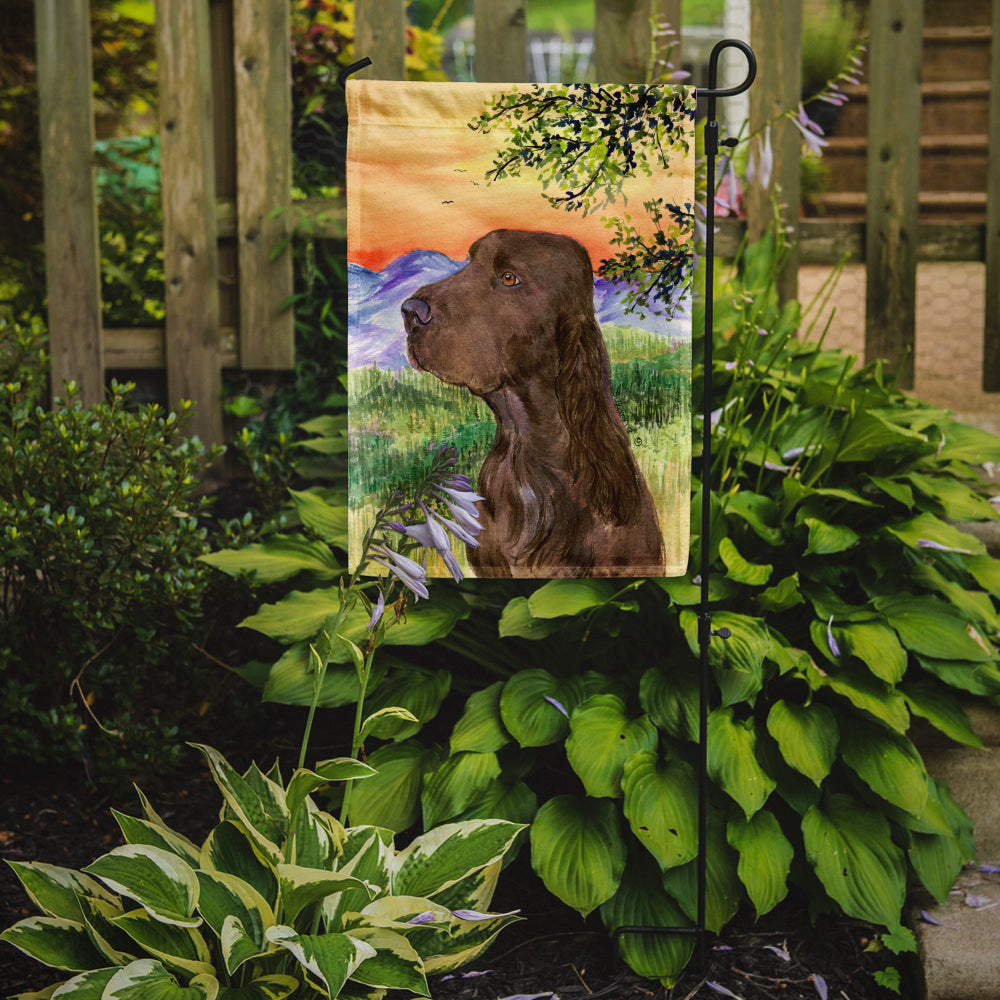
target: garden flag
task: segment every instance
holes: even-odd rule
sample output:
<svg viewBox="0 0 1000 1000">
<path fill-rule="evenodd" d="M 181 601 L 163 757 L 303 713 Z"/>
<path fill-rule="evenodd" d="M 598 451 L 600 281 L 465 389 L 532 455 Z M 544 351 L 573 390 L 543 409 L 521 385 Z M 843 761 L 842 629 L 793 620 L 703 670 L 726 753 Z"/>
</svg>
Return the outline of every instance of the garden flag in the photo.
<svg viewBox="0 0 1000 1000">
<path fill-rule="evenodd" d="M 362 559 L 364 540 L 391 491 L 418 486 L 445 446 L 457 452 L 456 482 L 468 484 L 479 521 L 453 555 L 464 574 L 481 577 L 625 577 L 681 575 L 687 570 L 691 449 L 691 290 L 694 195 L 694 90 L 673 85 L 633 86 L 418 83 L 350 80 L 348 85 L 349 527 L 351 569 Z M 441 490 L 434 520 L 461 526 L 470 511 Z M 427 575 L 447 575 L 447 563 L 431 550 Z"/>
</svg>

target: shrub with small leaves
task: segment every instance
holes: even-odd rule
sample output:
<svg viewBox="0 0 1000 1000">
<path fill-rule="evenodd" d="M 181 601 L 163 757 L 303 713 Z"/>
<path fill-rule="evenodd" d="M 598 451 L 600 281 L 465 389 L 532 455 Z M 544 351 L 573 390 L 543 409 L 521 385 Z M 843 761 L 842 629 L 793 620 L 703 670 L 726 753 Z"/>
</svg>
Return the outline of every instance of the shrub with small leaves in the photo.
<svg viewBox="0 0 1000 1000">
<path fill-rule="evenodd" d="M 130 386 L 113 384 L 105 402 L 84 407 L 73 384 L 50 410 L 39 405 L 45 391 L 45 365 L 39 325 L 0 324 L 0 661 L 3 683 L 0 698 L 0 739 L 5 757 L 62 763 L 82 757 L 90 769 L 119 768 L 136 759 L 176 748 L 176 735 L 168 720 L 151 711 L 136 719 L 133 702 L 140 690 L 155 707 L 156 685 L 190 662 L 185 639 L 197 622 L 207 575 L 198 558 L 207 548 L 205 530 L 198 524 L 197 477 L 208 457 L 204 445 L 184 433 L 189 404 L 168 415 L 155 406 L 130 408 Z"/>
</svg>

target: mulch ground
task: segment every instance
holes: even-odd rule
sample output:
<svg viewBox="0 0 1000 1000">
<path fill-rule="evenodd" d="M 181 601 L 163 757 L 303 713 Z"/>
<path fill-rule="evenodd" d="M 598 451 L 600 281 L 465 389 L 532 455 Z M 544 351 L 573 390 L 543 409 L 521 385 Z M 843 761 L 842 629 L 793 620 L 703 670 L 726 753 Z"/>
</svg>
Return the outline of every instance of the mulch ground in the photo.
<svg viewBox="0 0 1000 1000">
<path fill-rule="evenodd" d="M 722 936 L 705 941 L 705 969 L 689 968 L 672 990 L 636 976 L 619 960 L 595 916 L 585 922 L 545 892 L 523 855 L 503 873 L 493 908 L 503 911 L 520 908 L 525 920 L 503 931 L 490 950 L 468 968 L 448 978 L 431 977 L 434 1000 L 499 1000 L 506 997 L 573 1000 L 685 1000 L 734 996 L 749 1000 L 828 997 L 832 1000 L 886 1000 L 892 995 L 874 983 L 873 974 L 891 963 L 903 972 L 902 997 L 919 993 L 901 962 L 883 952 L 866 950 L 873 941 L 872 929 L 853 921 L 822 919 L 814 928 L 801 901 L 789 901 L 756 925 L 749 914 L 740 914 Z M 123 791 L 110 796 L 85 788 L 75 776 L 7 775 L 0 779 L 0 859 L 36 860 L 78 869 L 123 841 L 110 807 L 138 816 L 139 810 L 134 793 Z M 168 824 L 197 840 L 207 835 L 218 813 L 219 796 L 199 756 L 192 751 L 192 766 L 148 793 L 154 806 Z M 6 944 L 0 944 L 0 995 L 40 989 L 61 978 Z M 0 927 L 6 927 L 34 912 L 8 866 L 0 865 Z M 220 741 L 220 747 L 237 764 L 243 756 L 239 746 Z"/>
</svg>

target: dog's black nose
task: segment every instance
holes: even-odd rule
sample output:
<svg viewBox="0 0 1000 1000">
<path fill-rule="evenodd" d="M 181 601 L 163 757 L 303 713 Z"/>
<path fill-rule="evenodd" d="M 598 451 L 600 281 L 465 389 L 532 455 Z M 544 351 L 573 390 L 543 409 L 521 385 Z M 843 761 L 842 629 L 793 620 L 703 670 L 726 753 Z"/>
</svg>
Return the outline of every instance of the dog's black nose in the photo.
<svg viewBox="0 0 1000 1000">
<path fill-rule="evenodd" d="M 421 325 L 427 325 L 431 319 L 431 309 L 427 302 L 419 298 L 410 298 L 403 302 L 401 309 L 405 319 Z"/>
</svg>

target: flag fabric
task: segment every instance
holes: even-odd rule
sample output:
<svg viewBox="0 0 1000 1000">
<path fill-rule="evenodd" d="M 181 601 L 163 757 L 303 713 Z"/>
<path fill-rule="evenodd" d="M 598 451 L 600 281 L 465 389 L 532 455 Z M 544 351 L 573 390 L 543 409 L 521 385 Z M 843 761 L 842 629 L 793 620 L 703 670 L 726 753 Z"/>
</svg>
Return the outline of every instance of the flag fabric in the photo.
<svg viewBox="0 0 1000 1000">
<path fill-rule="evenodd" d="M 457 470 L 473 483 L 482 531 L 456 556 L 468 576 L 544 578 L 670 576 L 687 572 L 691 452 L 691 291 L 694 203 L 694 91 L 680 86 L 632 86 L 420 83 L 348 81 L 349 493 L 350 560 L 353 569 L 361 557 L 363 538 L 389 493 L 418 484 L 439 448 L 451 445 L 459 454 Z M 428 575 L 449 574 L 431 552 Z M 453 517 L 442 494 L 439 515 Z"/>
</svg>

